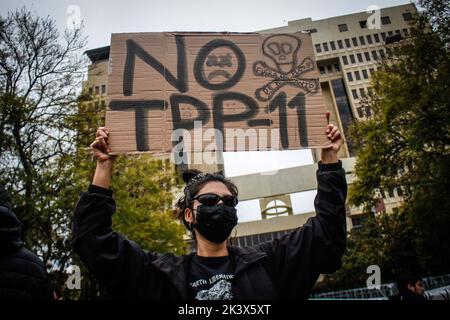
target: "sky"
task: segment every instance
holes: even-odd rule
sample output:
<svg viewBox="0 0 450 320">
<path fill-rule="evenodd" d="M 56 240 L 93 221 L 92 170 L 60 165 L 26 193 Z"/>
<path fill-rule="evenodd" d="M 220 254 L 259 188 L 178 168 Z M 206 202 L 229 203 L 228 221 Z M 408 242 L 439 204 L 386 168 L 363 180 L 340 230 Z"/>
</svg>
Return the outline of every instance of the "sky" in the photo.
<svg viewBox="0 0 450 320">
<path fill-rule="evenodd" d="M 146 0 L 109 1 L 103 0 L 2 0 L 0 4 L 0 15 L 4 15 L 10 10 L 24 6 L 34 9 L 39 15 L 49 15 L 55 19 L 59 27 L 64 29 L 68 19 L 74 16 L 73 5 L 76 7 L 85 26 L 85 32 L 88 36 L 88 49 L 109 45 L 111 33 L 136 32 L 187 31 L 220 31 L 249 32 L 284 26 L 289 21 L 310 17 L 315 20 L 358 12 L 365 11 L 369 5 L 376 5 L 380 7 L 387 7 L 409 3 L 408 0 L 315 0 L 311 1 L 299 0 L 229 0 L 225 1 L 211 0 L 166 0 L 162 1 Z"/>
<path fill-rule="evenodd" d="M 166 0 L 162 1 L 144 0 L 110 1 L 104 0 L 35 0 L 1 0 L 0 5 L 0 15 L 5 16 L 8 11 L 25 6 L 42 16 L 48 15 L 55 19 L 59 29 L 63 30 L 70 22 L 82 20 L 88 40 L 86 50 L 109 45 L 111 33 L 138 32 L 190 31 L 215 31 L 250 32 L 284 26 L 290 21 L 310 17 L 314 20 L 364 11 L 371 5 L 376 5 L 382 8 L 409 3 L 409 0 L 315 0 L 311 1 L 299 0 L 229 0 L 225 1 L 205 0 Z M 310 150 L 295 150 L 297 151 L 259 152 L 244 153 L 238 152 L 225 154 L 225 172 L 229 177 L 309 164 L 313 162 Z M 291 196 L 295 213 L 313 211 L 312 203 L 316 192 L 308 192 Z M 258 220 L 259 204 L 257 199 L 239 204 L 238 211 L 241 221 Z"/>
</svg>

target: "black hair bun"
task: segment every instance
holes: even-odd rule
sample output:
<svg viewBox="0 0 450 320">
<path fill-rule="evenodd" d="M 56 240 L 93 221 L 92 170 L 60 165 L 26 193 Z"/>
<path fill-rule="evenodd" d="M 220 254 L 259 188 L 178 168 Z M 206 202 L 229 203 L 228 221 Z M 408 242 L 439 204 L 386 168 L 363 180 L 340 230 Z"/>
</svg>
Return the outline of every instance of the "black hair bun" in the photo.
<svg viewBox="0 0 450 320">
<path fill-rule="evenodd" d="M 203 173 L 202 172 L 198 170 L 194 169 L 190 169 L 183 172 L 182 177 L 183 181 L 187 184 L 188 184 L 190 180 L 199 174 Z"/>
<path fill-rule="evenodd" d="M 223 170 L 218 170 L 220 171 L 215 172 L 215 174 L 220 176 L 225 177 L 224 172 Z"/>
</svg>

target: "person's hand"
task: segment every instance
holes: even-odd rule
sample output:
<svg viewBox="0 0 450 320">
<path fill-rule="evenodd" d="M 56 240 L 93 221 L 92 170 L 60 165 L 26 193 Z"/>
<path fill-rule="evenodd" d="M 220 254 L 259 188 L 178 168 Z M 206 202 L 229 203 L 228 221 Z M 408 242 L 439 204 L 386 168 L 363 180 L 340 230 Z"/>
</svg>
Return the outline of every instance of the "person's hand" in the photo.
<svg viewBox="0 0 450 320">
<path fill-rule="evenodd" d="M 91 143 L 90 148 L 92 152 L 98 163 L 113 162 L 114 158 L 114 157 L 108 154 L 111 150 L 109 147 L 109 137 L 108 139 L 109 134 L 108 130 L 104 127 L 99 127 L 96 133 L 96 139 Z"/>
<path fill-rule="evenodd" d="M 96 135 L 96 139 L 91 143 L 90 147 L 94 156 L 97 161 L 97 165 L 92 184 L 101 187 L 108 189 L 110 185 L 111 177 L 114 161 L 116 157 L 108 154 L 111 150 L 109 147 L 109 134 L 108 130 L 104 127 L 100 127 L 97 131 Z"/>
<path fill-rule="evenodd" d="M 325 131 L 329 140 L 331 141 L 331 145 L 327 148 L 323 148 L 321 154 L 321 159 L 323 163 L 334 163 L 338 161 L 338 153 L 342 145 L 342 137 L 339 130 L 337 126 L 329 123 L 329 111 L 326 115 L 328 124 Z"/>
</svg>

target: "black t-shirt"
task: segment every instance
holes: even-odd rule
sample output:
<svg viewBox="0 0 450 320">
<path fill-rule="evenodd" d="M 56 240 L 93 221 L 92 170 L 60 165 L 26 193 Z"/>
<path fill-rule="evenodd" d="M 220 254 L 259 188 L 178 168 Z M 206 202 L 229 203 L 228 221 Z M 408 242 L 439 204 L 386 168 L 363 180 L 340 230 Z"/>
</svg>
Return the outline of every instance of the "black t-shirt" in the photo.
<svg viewBox="0 0 450 320">
<path fill-rule="evenodd" d="M 233 267 L 229 256 L 219 257 L 202 257 L 195 255 L 192 259 L 190 264 L 188 278 L 189 287 L 192 298 L 198 300 L 229 300 L 233 299 L 232 291 Z"/>
</svg>

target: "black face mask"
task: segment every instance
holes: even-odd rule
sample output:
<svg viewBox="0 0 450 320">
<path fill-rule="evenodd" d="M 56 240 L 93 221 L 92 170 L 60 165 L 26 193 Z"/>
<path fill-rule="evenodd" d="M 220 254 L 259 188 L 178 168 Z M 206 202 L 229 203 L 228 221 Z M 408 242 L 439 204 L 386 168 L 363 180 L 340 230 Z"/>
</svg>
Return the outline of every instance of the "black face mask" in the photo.
<svg viewBox="0 0 450 320">
<path fill-rule="evenodd" d="M 199 233 L 211 242 L 220 243 L 226 240 L 230 235 L 232 230 L 237 224 L 238 220 L 235 207 L 227 206 L 223 204 L 212 206 L 201 205 L 197 207 L 197 212 L 196 221 L 194 228 L 198 230 Z"/>
</svg>

